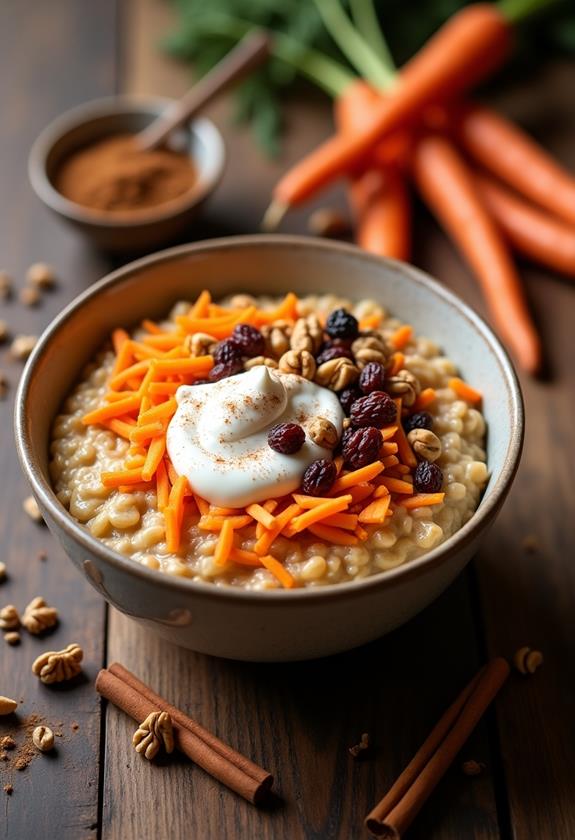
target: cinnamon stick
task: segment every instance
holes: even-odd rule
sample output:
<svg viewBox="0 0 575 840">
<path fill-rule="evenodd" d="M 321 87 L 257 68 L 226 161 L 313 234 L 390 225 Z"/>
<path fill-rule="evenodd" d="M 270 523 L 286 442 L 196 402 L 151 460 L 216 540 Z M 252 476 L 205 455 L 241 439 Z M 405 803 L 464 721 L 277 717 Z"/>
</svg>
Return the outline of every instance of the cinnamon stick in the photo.
<svg viewBox="0 0 575 840">
<path fill-rule="evenodd" d="M 509 666 L 503 658 L 496 658 L 479 671 L 441 718 L 414 757 L 384 797 L 366 817 L 365 824 L 372 834 L 394 840 L 400 839 L 447 770 L 457 754 L 504 683 L 509 673 Z"/>
<path fill-rule="evenodd" d="M 261 802 L 273 783 L 273 777 L 263 771 L 264 777 L 260 780 L 255 779 L 210 746 L 187 726 L 182 725 L 178 720 L 172 719 L 176 747 L 207 772 L 250 802 L 257 804 Z M 96 680 L 96 689 L 100 695 L 104 697 L 137 721 L 141 723 L 151 712 L 166 710 L 163 700 L 161 706 L 153 702 L 107 669 L 101 669 Z"/>
<path fill-rule="evenodd" d="M 108 666 L 109 671 L 150 701 L 159 709 L 168 713 L 171 717 L 173 722 L 188 729 L 203 741 L 207 746 L 232 763 L 256 781 L 262 783 L 266 782 L 269 788 L 273 780 L 268 772 L 222 741 L 180 710 L 163 699 L 131 672 L 119 663 L 115 662 Z"/>
</svg>

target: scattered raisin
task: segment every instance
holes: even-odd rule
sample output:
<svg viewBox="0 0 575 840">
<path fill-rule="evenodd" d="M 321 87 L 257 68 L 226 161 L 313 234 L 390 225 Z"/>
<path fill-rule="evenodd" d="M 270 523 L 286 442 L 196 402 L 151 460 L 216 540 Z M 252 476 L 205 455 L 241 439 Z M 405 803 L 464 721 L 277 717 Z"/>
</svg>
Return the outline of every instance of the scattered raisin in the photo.
<svg viewBox="0 0 575 840">
<path fill-rule="evenodd" d="M 419 463 L 414 472 L 413 478 L 415 490 L 420 493 L 435 493 L 440 491 L 443 483 L 443 474 L 441 469 L 434 463 L 424 460 Z"/>
<path fill-rule="evenodd" d="M 397 411 L 395 403 L 389 395 L 381 391 L 374 391 L 369 394 L 356 400 L 351 407 L 350 414 L 350 418 L 353 426 L 357 427 L 366 426 L 375 426 L 380 427 L 388 424 L 392 422 L 396 419 Z"/>
<path fill-rule="evenodd" d="M 338 394 L 340 402 L 345 413 L 349 415 L 353 403 L 362 396 L 362 392 L 357 387 L 345 388 Z"/>
<path fill-rule="evenodd" d="M 233 359 L 223 363 L 216 364 L 210 371 L 208 375 L 211 383 L 236 374 L 242 371 L 243 367 L 241 359 Z"/>
<path fill-rule="evenodd" d="M 242 348 L 232 339 L 226 339 L 217 343 L 212 353 L 213 358 L 216 365 L 223 364 L 241 359 L 242 353 Z"/>
<path fill-rule="evenodd" d="M 377 460 L 382 443 L 382 439 L 380 431 L 375 426 L 367 426 L 354 430 L 350 430 L 352 434 L 346 435 L 343 445 L 342 452 L 346 464 L 353 469 L 358 469 L 367 465 Z"/>
<path fill-rule="evenodd" d="M 337 469 L 334 462 L 326 459 L 320 459 L 315 461 L 305 470 L 302 481 L 302 489 L 305 494 L 317 496 L 325 495 L 332 488 L 337 476 Z"/>
<path fill-rule="evenodd" d="M 422 411 L 407 416 L 402 421 L 405 433 L 407 434 L 414 429 L 424 429 L 428 430 L 432 429 L 433 419 L 429 412 Z"/>
<path fill-rule="evenodd" d="M 343 357 L 353 360 L 353 355 L 349 349 L 341 346 L 332 345 L 327 347 L 317 356 L 316 361 L 318 366 L 333 359 Z"/>
<path fill-rule="evenodd" d="M 378 362 L 370 362 L 366 364 L 361 372 L 359 380 L 359 386 L 364 394 L 368 394 L 374 391 L 380 391 L 384 390 L 385 374 L 385 369 L 383 365 Z"/>
<path fill-rule="evenodd" d="M 331 339 L 355 339 L 359 332 L 359 325 L 357 319 L 350 313 L 343 309 L 337 309 L 332 312 L 327 319 L 326 330 Z"/>
<path fill-rule="evenodd" d="M 263 335 L 257 328 L 245 323 L 240 323 L 235 326 L 232 335 L 232 340 L 241 348 L 242 354 L 251 357 L 262 355 L 265 349 L 265 340 Z"/>
<path fill-rule="evenodd" d="M 290 455 L 299 451 L 303 445 L 305 438 L 305 431 L 301 426 L 295 423 L 283 423 L 273 426 L 268 433 L 268 445 L 275 451 L 282 454 Z"/>
</svg>

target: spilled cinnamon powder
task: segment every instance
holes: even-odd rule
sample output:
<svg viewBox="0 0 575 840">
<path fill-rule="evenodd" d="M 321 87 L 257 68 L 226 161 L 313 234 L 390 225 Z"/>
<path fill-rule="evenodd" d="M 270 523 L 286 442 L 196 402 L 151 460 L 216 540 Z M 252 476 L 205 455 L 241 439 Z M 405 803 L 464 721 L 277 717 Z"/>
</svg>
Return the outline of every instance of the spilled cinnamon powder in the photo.
<svg viewBox="0 0 575 840">
<path fill-rule="evenodd" d="M 76 203 L 96 210 L 127 215 L 164 204 L 174 200 L 190 190 L 196 179 L 195 169 L 188 155 L 167 149 L 144 151 L 139 150 L 132 135 L 114 135 L 73 153 L 62 163 L 54 178 L 54 186 L 63 196 Z"/>
</svg>

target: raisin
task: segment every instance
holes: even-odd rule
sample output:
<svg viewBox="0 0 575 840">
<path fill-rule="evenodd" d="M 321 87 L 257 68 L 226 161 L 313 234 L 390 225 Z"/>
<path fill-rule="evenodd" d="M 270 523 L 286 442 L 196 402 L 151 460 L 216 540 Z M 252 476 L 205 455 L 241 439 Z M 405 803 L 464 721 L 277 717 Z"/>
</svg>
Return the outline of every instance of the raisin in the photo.
<svg viewBox="0 0 575 840">
<path fill-rule="evenodd" d="M 299 451 L 303 445 L 305 438 L 305 431 L 301 426 L 295 423 L 283 423 L 273 426 L 268 433 L 268 445 L 275 451 L 282 454 L 290 455 Z"/>
<path fill-rule="evenodd" d="M 242 354 L 251 357 L 264 354 L 265 344 L 265 340 L 260 330 L 248 324 L 240 323 L 235 326 L 232 335 L 232 340 L 241 348 Z"/>
<path fill-rule="evenodd" d="M 364 394 L 368 394 L 374 391 L 381 391 L 384 389 L 385 373 L 385 369 L 383 365 L 377 362 L 369 362 L 364 367 L 360 375 L 359 382 L 359 386 Z"/>
<path fill-rule="evenodd" d="M 337 469 L 334 462 L 326 459 L 320 459 L 313 462 L 307 468 L 304 473 L 301 486 L 304 493 L 309 495 L 320 496 L 325 495 L 332 488 L 337 476 Z"/>
<path fill-rule="evenodd" d="M 327 319 L 326 330 L 331 339 L 355 339 L 359 332 L 359 325 L 357 319 L 350 313 L 343 309 L 337 309 L 332 312 Z"/>
<path fill-rule="evenodd" d="M 422 493 L 435 493 L 440 491 L 443 483 L 443 475 L 442 471 L 436 464 L 424 460 L 419 463 L 414 472 L 414 487 L 417 492 Z"/>
<path fill-rule="evenodd" d="M 242 348 L 232 339 L 226 339 L 217 343 L 212 353 L 213 358 L 216 365 L 223 364 L 234 361 L 240 361 L 242 354 Z"/>
<path fill-rule="evenodd" d="M 242 371 L 243 367 L 241 359 L 237 359 L 217 364 L 211 369 L 208 375 L 211 383 L 236 374 Z"/>
<path fill-rule="evenodd" d="M 353 360 L 353 355 L 350 350 L 344 347 L 331 345 L 327 347 L 317 356 L 316 361 L 318 366 L 333 359 L 343 357 Z"/>
<path fill-rule="evenodd" d="M 362 396 L 362 392 L 356 387 L 352 387 L 341 390 L 338 395 L 340 402 L 345 413 L 349 415 L 350 410 L 353 403 Z"/>
<path fill-rule="evenodd" d="M 342 450 L 343 457 L 346 464 L 353 469 L 358 469 L 367 465 L 377 460 L 382 443 L 382 439 L 380 431 L 375 426 L 367 426 L 358 429 L 352 430 L 350 434 L 345 438 Z"/>
<path fill-rule="evenodd" d="M 381 391 L 374 391 L 369 394 L 356 400 L 351 407 L 350 414 L 351 424 L 356 427 L 369 426 L 381 427 L 392 422 L 396 419 L 397 411 L 395 403 L 389 395 Z"/>
<path fill-rule="evenodd" d="M 433 423 L 433 417 L 427 412 L 423 411 L 409 415 L 403 419 L 402 423 L 406 434 L 407 434 L 414 429 L 422 429 L 431 430 Z"/>
</svg>

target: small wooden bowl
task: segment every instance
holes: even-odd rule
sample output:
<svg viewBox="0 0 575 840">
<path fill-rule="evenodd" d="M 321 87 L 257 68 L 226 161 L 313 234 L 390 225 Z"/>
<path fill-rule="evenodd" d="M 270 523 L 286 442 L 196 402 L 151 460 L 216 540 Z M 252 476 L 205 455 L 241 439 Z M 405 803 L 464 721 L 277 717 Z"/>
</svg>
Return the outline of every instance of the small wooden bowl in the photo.
<svg viewBox="0 0 575 840">
<path fill-rule="evenodd" d="M 187 229 L 204 202 L 217 186 L 223 173 L 225 158 L 225 149 L 222 136 L 214 124 L 205 118 L 195 120 L 179 132 L 179 145 L 186 149 L 197 170 L 197 178 L 192 189 L 180 197 L 160 206 L 139 211 L 131 218 L 88 208 L 67 199 L 54 187 L 54 177 L 63 160 L 76 150 L 113 134 L 136 134 L 153 121 L 171 103 L 169 99 L 120 96 L 94 100 L 65 112 L 46 127 L 36 140 L 30 152 L 28 168 L 30 181 L 35 192 L 44 203 L 59 216 L 76 227 L 102 249 L 114 252 L 131 252 L 148 251 L 172 241 Z"/>
</svg>

